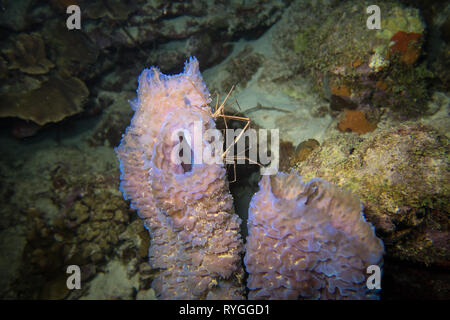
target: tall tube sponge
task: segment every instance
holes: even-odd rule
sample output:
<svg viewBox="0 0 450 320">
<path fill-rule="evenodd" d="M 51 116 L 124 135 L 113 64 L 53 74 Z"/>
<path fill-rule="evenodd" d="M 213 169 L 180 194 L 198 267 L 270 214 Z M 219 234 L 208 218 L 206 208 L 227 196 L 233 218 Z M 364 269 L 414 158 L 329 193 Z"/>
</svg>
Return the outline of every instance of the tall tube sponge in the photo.
<svg viewBox="0 0 450 320">
<path fill-rule="evenodd" d="M 252 198 L 249 210 L 247 243 L 244 261 L 249 275 L 248 279 L 249 299 L 378 299 L 378 292 L 367 288 L 366 283 L 368 265 L 378 265 L 381 269 L 384 246 L 381 240 L 376 237 L 373 226 L 366 222 L 361 211 L 362 207 L 358 197 L 320 179 L 314 179 L 305 184 L 295 172 L 289 174 L 280 173 L 272 176 L 264 176 L 260 182 L 260 189 Z"/>
<path fill-rule="evenodd" d="M 234 212 L 232 198 L 229 192 L 224 163 L 215 164 L 195 163 L 188 168 L 171 161 L 170 154 L 174 146 L 173 133 L 184 129 L 194 137 L 194 123 L 200 123 L 203 130 L 215 128 L 215 123 L 211 117 L 209 93 L 200 74 L 198 62 L 194 57 L 186 62 L 184 73 L 172 76 L 165 76 L 157 68 L 145 69 L 139 78 L 139 83 L 137 99 L 132 103 L 135 113 L 116 151 L 120 163 L 121 175 L 120 189 L 143 220 L 151 236 L 149 259 L 151 266 L 159 270 L 152 284 L 157 296 L 162 299 L 242 299 L 244 294 L 243 277 L 244 272 L 241 264 L 242 242 L 239 232 L 240 219 Z M 202 149 L 207 148 L 208 142 L 201 138 Z"/>
</svg>

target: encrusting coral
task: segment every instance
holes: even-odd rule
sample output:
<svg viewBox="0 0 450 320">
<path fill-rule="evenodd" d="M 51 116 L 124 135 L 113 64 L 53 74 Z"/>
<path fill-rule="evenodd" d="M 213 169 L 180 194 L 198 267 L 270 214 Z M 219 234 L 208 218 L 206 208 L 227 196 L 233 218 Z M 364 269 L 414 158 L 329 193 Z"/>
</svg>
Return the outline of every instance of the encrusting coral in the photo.
<svg viewBox="0 0 450 320">
<path fill-rule="evenodd" d="M 10 69 L 18 69 L 22 72 L 35 75 L 38 74 L 47 74 L 54 65 L 51 61 L 47 59 L 46 55 L 44 42 L 42 38 L 37 32 L 33 34 L 22 34 L 18 35 L 16 40 L 11 48 L 2 50 L 10 62 Z"/>
<path fill-rule="evenodd" d="M 215 127 L 209 104 L 210 100 L 209 94 L 200 74 L 198 61 L 192 57 L 185 65 L 184 73 L 172 76 L 165 76 L 155 67 L 143 71 L 140 77 L 137 100 L 133 104 L 135 113 L 127 130 L 116 152 L 120 161 L 121 175 L 121 189 L 126 199 L 131 199 L 132 207 L 138 210 L 139 216 L 143 219 L 151 237 L 151 244 L 149 254 L 151 266 L 159 271 L 151 285 L 161 299 L 238 299 L 243 297 L 243 269 L 241 265 L 242 240 L 239 231 L 240 218 L 234 214 L 232 197 L 228 190 L 224 163 L 214 164 L 200 164 L 196 161 L 188 166 L 184 163 L 176 164 L 171 159 L 170 154 L 178 141 L 172 138 L 173 133 L 184 130 L 194 137 L 194 122 L 200 123 L 203 130 Z M 203 150 L 210 145 L 208 141 L 201 140 Z M 199 154 L 191 154 L 195 159 Z"/>
<path fill-rule="evenodd" d="M 363 138 L 359 136 L 341 134 L 327 139 L 304 161 L 294 166 L 305 181 L 318 177 L 351 191 L 359 196 L 365 207 L 365 215 L 375 226 L 385 242 L 388 256 L 414 263 L 443 266 L 447 265 L 450 257 L 450 250 L 448 232 L 450 226 L 447 212 L 450 210 L 449 191 L 449 145 L 447 137 L 432 127 L 411 122 L 406 122 L 397 127 L 380 128 Z"/>
<path fill-rule="evenodd" d="M 382 241 L 376 237 L 373 226 L 366 222 L 361 210 L 361 204 L 358 197 L 320 179 L 314 179 L 307 183 L 303 183 L 300 176 L 293 172 L 289 174 L 280 173 L 272 176 L 264 176 L 260 182 L 260 191 L 255 194 L 250 204 L 248 225 L 249 235 L 247 239 L 245 262 L 248 274 L 249 299 L 370 299 L 377 298 L 377 290 L 368 290 L 366 285 L 367 267 L 371 265 L 377 265 L 381 267 L 384 248 Z"/>
<path fill-rule="evenodd" d="M 399 53 L 401 61 L 402 61 L 408 65 L 414 64 L 418 58 L 420 54 L 420 46 L 417 45 L 421 37 L 421 34 L 412 32 L 408 33 L 409 32 L 400 31 L 393 35 L 391 39 L 395 44 L 390 48 L 392 53 Z"/>
<path fill-rule="evenodd" d="M 346 108 L 344 116 L 338 124 L 338 129 L 344 132 L 349 131 L 354 132 L 360 134 L 364 134 L 376 130 L 376 125 L 369 122 L 366 118 L 363 112 L 356 110 L 347 110 Z"/>
<path fill-rule="evenodd" d="M 378 30 L 365 27 L 369 15 L 363 14 L 372 3 L 365 1 L 342 1 L 338 3 L 323 3 L 320 7 L 307 1 L 294 1 L 290 9 L 286 13 L 285 25 L 279 29 L 274 39 L 279 54 L 312 77 L 315 89 L 328 98 L 331 92 L 330 106 L 332 110 L 351 109 L 366 105 L 379 108 L 386 107 L 408 117 L 420 115 L 427 111 L 425 107 L 429 96 L 426 78 L 433 76 L 421 59 L 426 38 L 426 26 L 419 9 L 405 6 L 397 1 L 384 1 L 378 4 L 382 16 L 381 28 Z M 380 81 L 384 82 L 384 86 L 379 86 Z"/>
<path fill-rule="evenodd" d="M 85 84 L 79 78 L 62 75 L 51 76 L 48 80 L 41 83 L 39 87 L 24 93 L 22 92 L 16 92 L 0 95 L 0 117 L 17 117 L 26 120 L 30 120 L 40 125 L 44 125 L 51 122 L 58 122 L 65 118 L 81 112 L 83 109 L 84 102 L 89 95 L 89 91 Z M 52 107 L 48 108 L 50 102 Z"/>
</svg>

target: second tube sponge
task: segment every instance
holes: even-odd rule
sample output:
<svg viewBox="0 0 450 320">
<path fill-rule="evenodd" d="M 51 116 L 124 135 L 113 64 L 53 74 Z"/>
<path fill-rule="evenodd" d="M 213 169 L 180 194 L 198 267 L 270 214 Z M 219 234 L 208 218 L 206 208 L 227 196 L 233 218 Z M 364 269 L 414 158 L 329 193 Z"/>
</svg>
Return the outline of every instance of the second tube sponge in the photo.
<svg viewBox="0 0 450 320">
<path fill-rule="evenodd" d="M 365 220 L 361 211 L 362 207 L 358 197 L 320 179 L 314 179 L 305 184 L 295 172 L 288 174 L 281 173 L 271 176 L 264 176 L 260 182 L 260 189 L 253 197 L 250 204 L 248 225 L 249 233 L 246 245 L 245 263 L 249 274 L 248 283 L 249 299 L 366 299 L 377 298 L 376 291 L 368 290 L 366 284 L 366 268 L 371 265 L 381 265 L 384 248 L 382 241 L 375 236 L 374 228 Z"/>
</svg>

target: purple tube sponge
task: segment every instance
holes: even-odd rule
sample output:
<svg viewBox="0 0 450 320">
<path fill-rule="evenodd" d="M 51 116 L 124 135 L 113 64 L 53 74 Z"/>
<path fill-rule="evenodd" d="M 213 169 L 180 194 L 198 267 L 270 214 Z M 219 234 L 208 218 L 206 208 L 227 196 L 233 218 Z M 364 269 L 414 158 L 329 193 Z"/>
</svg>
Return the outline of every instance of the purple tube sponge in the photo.
<svg viewBox="0 0 450 320">
<path fill-rule="evenodd" d="M 280 173 L 273 176 L 264 176 L 260 182 L 260 189 L 253 197 L 250 204 L 248 226 L 249 233 L 246 246 L 245 264 L 249 274 L 248 285 L 250 299 L 366 299 L 377 298 L 377 293 L 366 286 L 367 275 L 366 270 L 369 265 L 377 265 L 381 268 L 384 247 L 382 241 L 376 237 L 373 226 L 366 222 L 361 211 L 362 207 L 358 197 L 320 179 L 314 179 L 305 184 L 295 172 L 288 174 Z"/>
<path fill-rule="evenodd" d="M 189 164 L 175 162 L 171 156 L 175 147 L 180 141 L 174 138 L 174 134 L 181 131 L 185 132 L 184 138 L 195 136 L 196 124 L 203 130 L 216 128 L 211 116 L 210 97 L 199 70 L 198 60 L 191 58 L 186 64 L 184 72 L 173 76 L 165 76 L 156 68 L 144 70 L 139 78 L 138 98 L 133 104 L 135 113 L 116 151 L 120 162 L 121 174 L 121 189 L 125 198 L 131 200 L 132 207 L 137 209 L 151 235 L 149 254 L 152 267 L 159 270 L 152 284 L 158 297 L 164 299 L 238 299 L 243 297 L 243 271 L 241 260 L 243 245 L 239 232 L 240 218 L 234 214 L 232 197 L 229 193 L 225 167 L 222 162 L 209 164 L 196 161 Z M 203 150 L 211 144 L 202 137 L 199 142 Z M 197 149 L 193 148 L 193 158 L 197 157 Z M 187 141 L 190 145 L 194 144 L 193 140 Z"/>
</svg>

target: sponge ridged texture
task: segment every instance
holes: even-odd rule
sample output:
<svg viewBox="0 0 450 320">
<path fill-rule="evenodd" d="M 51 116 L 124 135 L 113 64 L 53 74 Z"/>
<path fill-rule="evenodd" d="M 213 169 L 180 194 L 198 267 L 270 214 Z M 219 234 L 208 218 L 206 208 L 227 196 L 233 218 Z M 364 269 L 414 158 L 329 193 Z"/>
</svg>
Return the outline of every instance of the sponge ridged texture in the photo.
<svg viewBox="0 0 450 320">
<path fill-rule="evenodd" d="M 250 299 L 368 299 L 377 298 L 377 292 L 366 288 L 366 270 L 369 265 L 381 265 L 384 248 L 382 241 L 376 237 L 374 229 L 364 218 L 360 201 L 356 196 L 320 179 L 314 179 L 305 184 L 295 172 L 288 174 L 280 173 L 273 176 L 264 176 L 260 182 L 260 189 L 253 197 L 250 204 L 248 226 L 249 233 L 246 245 L 246 253 L 244 261 L 249 274 L 248 285 Z"/>
<path fill-rule="evenodd" d="M 151 235 L 151 245 L 149 251 L 150 263 L 154 268 L 159 270 L 152 284 L 158 297 L 164 299 L 239 299 L 243 297 L 243 272 L 240 256 L 243 246 L 239 232 L 240 218 L 234 214 L 232 197 L 229 192 L 225 169 L 223 163 L 217 164 L 194 163 L 188 168 L 171 160 L 171 153 L 177 141 L 173 141 L 173 133 L 183 129 L 194 137 L 194 122 L 200 123 L 203 130 L 215 128 L 215 123 L 211 117 L 209 92 L 203 82 L 196 58 L 191 58 L 186 64 L 184 72 L 178 75 L 170 76 L 163 75 L 155 68 L 144 70 L 139 79 L 138 98 L 132 103 L 135 113 L 116 152 L 120 161 L 121 175 L 121 189 L 125 198 L 131 200 L 132 207 L 137 209 Z M 201 143 L 204 149 L 208 146 L 208 142 L 202 139 Z"/>
</svg>

